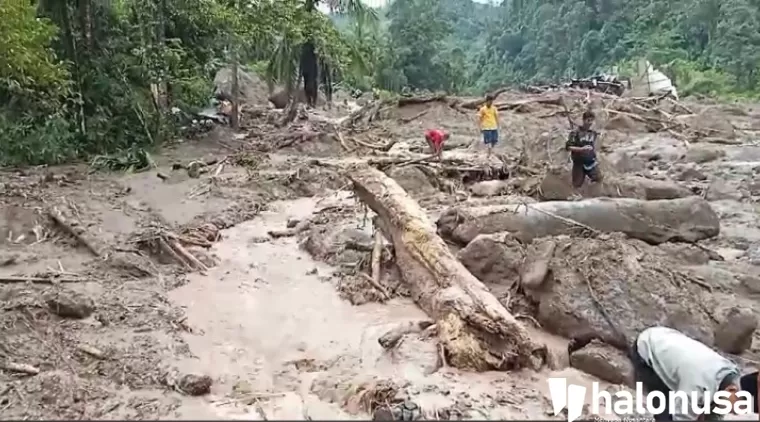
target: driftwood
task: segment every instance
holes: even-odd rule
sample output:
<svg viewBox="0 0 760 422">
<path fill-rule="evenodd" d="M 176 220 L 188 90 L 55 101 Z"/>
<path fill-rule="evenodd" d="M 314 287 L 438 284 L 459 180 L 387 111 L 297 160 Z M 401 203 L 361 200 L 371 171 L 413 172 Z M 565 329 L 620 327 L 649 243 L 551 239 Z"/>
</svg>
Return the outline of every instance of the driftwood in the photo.
<svg viewBox="0 0 760 422">
<path fill-rule="evenodd" d="M 517 204 L 494 207 L 487 207 L 465 210 L 454 208 L 445 211 L 437 222 L 440 232 L 444 237 L 461 244 L 467 244 L 478 235 L 508 231 L 513 233 L 526 242 L 538 237 L 573 233 L 581 229 L 602 232 L 622 232 L 630 237 L 640 239 L 652 244 L 658 244 L 670 241 L 694 242 L 719 235 L 720 226 L 719 218 L 708 202 L 700 197 L 694 196 L 680 199 L 647 201 L 625 198 L 602 198 L 579 201 L 559 201 L 534 204 Z"/>
<path fill-rule="evenodd" d="M 0 284 L 22 283 L 43 284 L 68 283 L 84 282 L 86 280 L 79 278 L 75 278 L 52 276 L 47 277 L 31 276 L 2 276 L 0 279 Z"/>
<path fill-rule="evenodd" d="M 29 375 L 36 375 L 40 373 L 40 369 L 31 365 L 27 364 L 10 362 L 0 363 L 0 370 L 4 370 L 9 372 L 26 374 Z"/>
<path fill-rule="evenodd" d="M 59 228 L 76 239 L 78 243 L 86 247 L 93 255 L 97 257 L 101 256 L 101 251 L 99 247 L 97 247 L 93 241 L 87 238 L 86 232 L 78 222 L 68 221 L 58 209 L 55 208 L 47 211 L 47 215 Z"/>
<path fill-rule="evenodd" d="M 376 224 L 393 245 L 397 264 L 405 280 L 412 290 L 412 296 L 422 309 L 436 321 L 438 336 L 446 353 L 447 363 L 459 368 L 483 371 L 484 370 L 526 367 L 540 367 L 545 356 L 545 347 L 534 342 L 525 328 L 490 292 L 486 286 L 471 274 L 453 254 L 446 243 L 435 233 L 435 228 L 423 209 L 393 180 L 377 169 L 364 165 L 354 165 L 346 172 L 358 197 L 377 213 Z"/>
<path fill-rule="evenodd" d="M 382 274 L 381 269 L 382 243 L 382 236 L 380 232 L 376 231 L 374 238 L 374 245 L 371 257 L 371 264 L 372 278 L 375 284 L 380 285 L 381 278 Z"/>
</svg>

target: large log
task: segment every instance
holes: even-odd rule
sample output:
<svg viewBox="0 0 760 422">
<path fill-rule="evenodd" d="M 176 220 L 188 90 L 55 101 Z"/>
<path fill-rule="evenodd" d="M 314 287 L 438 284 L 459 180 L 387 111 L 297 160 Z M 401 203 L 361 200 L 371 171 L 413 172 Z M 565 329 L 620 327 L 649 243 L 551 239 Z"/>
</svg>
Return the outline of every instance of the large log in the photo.
<svg viewBox="0 0 760 422">
<path fill-rule="evenodd" d="M 478 235 L 500 232 L 511 232 L 526 243 L 537 237 L 576 233 L 584 226 L 602 232 L 621 232 L 631 237 L 655 244 L 671 241 L 693 242 L 717 236 L 720 229 L 720 219 L 708 202 L 700 197 L 693 196 L 681 199 L 648 201 L 626 198 L 600 198 L 577 201 L 557 201 L 532 204 L 515 204 L 493 207 L 487 207 L 465 210 L 454 208 L 446 210 L 438 220 L 437 225 L 442 236 L 460 244 L 467 244 Z"/>
<path fill-rule="evenodd" d="M 380 171 L 366 165 L 357 165 L 350 168 L 347 174 L 358 197 L 377 213 L 376 224 L 393 245 L 397 264 L 412 292 L 412 296 L 422 309 L 436 321 L 439 338 L 445 350 L 448 363 L 458 368 L 482 371 L 486 370 L 528 367 L 538 368 L 545 357 L 545 347 L 534 342 L 524 326 L 489 292 L 488 288 L 467 270 L 456 258 L 442 239 L 436 234 L 435 227 L 422 208 L 393 180 Z"/>
</svg>

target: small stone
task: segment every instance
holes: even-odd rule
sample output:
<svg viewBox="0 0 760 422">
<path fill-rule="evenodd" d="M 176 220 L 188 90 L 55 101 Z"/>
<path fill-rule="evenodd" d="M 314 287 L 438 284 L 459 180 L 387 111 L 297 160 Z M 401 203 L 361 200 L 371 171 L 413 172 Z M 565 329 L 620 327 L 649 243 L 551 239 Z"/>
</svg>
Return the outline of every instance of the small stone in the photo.
<svg viewBox="0 0 760 422">
<path fill-rule="evenodd" d="M 63 289 L 45 292 L 43 298 L 49 309 L 58 316 L 65 318 L 72 318 L 81 319 L 89 317 L 95 311 L 95 304 L 92 299 L 80 293 L 71 290 Z"/>
<path fill-rule="evenodd" d="M 633 367 L 629 358 L 622 352 L 604 343 L 594 340 L 582 348 L 576 351 L 570 355 L 570 365 L 575 368 L 595 376 L 601 379 L 612 383 L 630 385 L 633 380 Z"/>
<path fill-rule="evenodd" d="M 753 335 L 758 325 L 758 318 L 751 309 L 736 307 L 732 307 L 727 313 L 722 323 L 717 326 L 715 332 L 715 346 L 726 353 L 739 354 L 745 351 L 751 347 Z"/>
<path fill-rule="evenodd" d="M 286 227 L 289 228 L 294 228 L 302 221 L 299 219 L 291 218 L 287 220 Z"/>
<path fill-rule="evenodd" d="M 209 393 L 213 381 L 209 375 L 185 374 L 179 380 L 177 386 L 182 392 L 192 396 L 201 396 Z"/>
</svg>

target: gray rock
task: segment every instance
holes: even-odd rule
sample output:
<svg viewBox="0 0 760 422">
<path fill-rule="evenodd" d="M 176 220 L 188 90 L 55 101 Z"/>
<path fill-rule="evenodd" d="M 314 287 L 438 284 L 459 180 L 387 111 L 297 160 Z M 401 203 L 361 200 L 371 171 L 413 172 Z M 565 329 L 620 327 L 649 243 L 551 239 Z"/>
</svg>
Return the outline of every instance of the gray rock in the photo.
<svg viewBox="0 0 760 422">
<path fill-rule="evenodd" d="M 547 276 L 549 271 L 549 264 L 556 248 L 556 242 L 550 239 L 537 239 L 528 247 L 525 260 L 521 268 L 520 281 L 522 288 L 534 290 L 540 288 Z"/>
<path fill-rule="evenodd" d="M 702 181 L 707 180 L 707 176 L 694 165 L 688 165 L 678 168 L 675 178 L 680 181 Z"/>
<path fill-rule="evenodd" d="M 519 280 L 519 273 L 523 258 L 522 245 L 510 235 L 498 234 L 479 235 L 458 253 L 458 258 L 473 275 L 485 283 L 510 286 Z"/>
<path fill-rule="evenodd" d="M 724 150 L 712 147 L 709 147 L 696 145 L 690 147 L 686 153 L 683 161 L 700 164 L 709 162 L 725 156 L 726 154 Z"/>
<path fill-rule="evenodd" d="M 703 300 L 700 296 L 690 289 L 683 288 L 672 281 L 669 268 L 675 269 L 676 265 L 654 246 L 616 234 L 596 238 L 556 238 L 557 246 L 550 264 L 550 275 L 540 292 L 537 319 L 547 331 L 568 338 L 583 338 L 590 335 L 618 348 L 626 348 L 639 332 L 651 326 L 662 325 L 680 330 L 709 345 L 713 344 L 713 317 L 702 307 L 692 305 Z"/>
<path fill-rule="evenodd" d="M 724 180 L 715 180 L 708 185 L 707 192 L 705 196 L 708 201 L 731 200 L 739 200 L 742 198 L 742 194 L 739 190 L 737 186 L 732 186 Z"/>
<path fill-rule="evenodd" d="M 181 392 L 193 396 L 199 396 L 208 394 L 213 383 L 213 381 L 211 377 L 207 375 L 185 374 L 178 379 L 177 386 Z"/>
<path fill-rule="evenodd" d="M 241 102 L 247 104 L 266 104 L 268 100 L 268 89 L 267 84 L 256 75 L 252 73 L 248 73 L 238 68 L 238 97 Z M 227 67 L 219 70 L 214 78 L 215 94 L 222 94 L 230 98 L 232 97 L 232 91 L 233 73 L 231 68 Z"/>
<path fill-rule="evenodd" d="M 469 187 L 470 190 L 474 196 L 485 197 L 497 196 L 508 192 L 510 186 L 508 182 L 500 180 L 491 180 L 487 181 L 483 181 L 475 183 Z"/>
<path fill-rule="evenodd" d="M 392 178 L 408 193 L 413 196 L 422 195 L 428 195 L 437 192 L 437 190 L 432 184 L 427 175 L 417 166 L 394 167 L 388 171 L 388 175 Z"/>
<path fill-rule="evenodd" d="M 633 366 L 629 358 L 624 353 L 617 349 L 604 343 L 595 340 L 570 355 L 570 365 L 575 368 L 595 376 L 605 381 L 617 384 L 632 385 L 634 380 L 634 373 Z"/>
<path fill-rule="evenodd" d="M 668 242 L 657 246 L 676 260 L 685 262 L 691 264 L 698 265 L 707 264 L 710 260 L 710 255 L 704 250 L 692 245 L 683 243 L 674 243 Z"/>
<path fill-rule="evenodd" d="M 57 289 L 46 292 L 43 296 L 43 299 L 51 311 L 57 315 L 64 318 L 72 318 L 81 319 L 89 317 L 95 311 L 95 304 L 93 300 L 83 294 L 67 289 Z"/>
<path fill-rule="evenodd" d="M 745 351 L 751 347 L 753 335 L 758 325 L 758 318 L 751 309 L 735 307 L 731 307 L 726 314 L 723 320 L 715 329 L 715 346 L 726 353 L 739 354 Z"/>
</svg>

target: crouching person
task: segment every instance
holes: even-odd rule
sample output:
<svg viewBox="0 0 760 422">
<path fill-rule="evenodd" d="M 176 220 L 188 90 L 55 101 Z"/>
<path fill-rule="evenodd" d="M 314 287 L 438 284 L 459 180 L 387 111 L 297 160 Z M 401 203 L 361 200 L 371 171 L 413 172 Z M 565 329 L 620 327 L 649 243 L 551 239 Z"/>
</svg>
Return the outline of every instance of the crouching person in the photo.
<svg viewBox="0 0 760 422">
<path fill-rule="evenodd" d="M 645 392 L 649 393 L 657 391 L 661 392 L 665 398 L 664 406 L 657 398 L 652 404 L 654 408 L 664 407 L 663 411 L 655 416 L 655 421 L 720 420 L 723 416 L 711 411 L 702 403 L 689 402 L 696 397 L 701 400 L 714 397 L 716 392 L 725 391 L 733 409 L 735 404 L 751 393 L 742 392 L 739 369 L 736 364 L 716 352 L 704 344 L 674 329 L 663 327 L 651 327 L 640 333 L 631 347 L 630 355 L 634 368 L 636 382 L 641 382 Z M 667 403 L 670 392 L 683 392 L 674 403 Z M 687 397 L 687 403 L 681 401 L 683 397 Z"/>
</svg>

